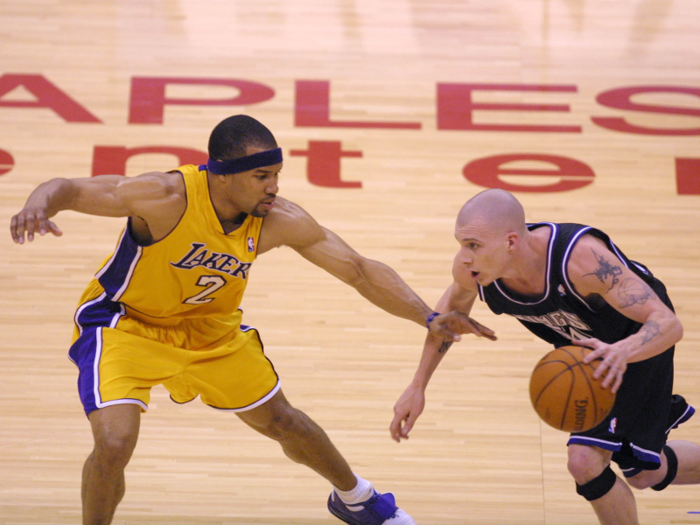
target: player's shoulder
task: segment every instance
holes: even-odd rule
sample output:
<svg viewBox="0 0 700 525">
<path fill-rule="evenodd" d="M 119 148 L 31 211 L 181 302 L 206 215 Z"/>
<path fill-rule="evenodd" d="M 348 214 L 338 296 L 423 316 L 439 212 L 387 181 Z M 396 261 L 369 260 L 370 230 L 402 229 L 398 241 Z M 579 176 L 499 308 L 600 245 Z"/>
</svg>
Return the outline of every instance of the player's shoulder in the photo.
<svg viewBox="0 0 700 525">
<path fill-rule="evenodd" d="M 300 205 L 290 200 L 280 196 L 275 197 L 275 203 L 270 214 L 271 217 L 279 217 L 283 219 L 292 219 L 304 216 L 308 214 Z"/>
<path fill-rule="evenodd" d="M 152 189 L 154 191 L 161 191 L 167 195 L 179 194 L 184 196 L 186 191 L 183 175 L 180 171 L 174 171 L 170 172 L 147 172 L 134 177 L 125 177 L 123 182 L 133 184 L 143 187 Z"/>
<path fill-rule="evenodd" d="M 621 269 L 620 259 L 611 251 L 604 241 L 592 234 L 586 233 L 576 243 L 573 247 L 567 263 L 567 272 L 569 277 L 574 284 L 580 286 L 585 277 L 587 283 L 592 275 L 597 278 L 592 281 L 604 283 L 606 277 L 613 277 L 620 273 Z"/>
<path fill-rule="evenodd" d="M 263 223 L 261 237 L 261 243 L 259 253 L 275 247 L 286 245 L 294 247 L 306 245 L 322 237 L 323 229 L 307 211 L 298 204 L 285 198 L 277 196 L 275 200 L 275 204 Z"/>
<path fill-rule="evenodd" d="M 170 191 L 185 193 L 185 174 L 179 169 L 166 172 L 156 172 L 154 173 L 157 177 L 161 179 L 164 185 L 172 190 Z"/>
<path fill-rule="evenodd" d="M 265 220 L 265 224 L 270 228 L 290 228 L 292 227 L 297 228 L 302 227 L 307 224 L 315 224 L 315 221 L 307 211 L 298 204 L 283 197 L 277 196 L 273 207 L 269 214 Z"/>
<path fill-rule="evenodd" d="M 594 230 L 589 230 L 584 232 L 572 247 L 570 260 L 573 261 L 579 259 L 587 260 L 588 259 L 595 259 L 597 254 L 606 253 L 610 251 L 608 246 L 600 237 L 596 235 Z"/>
</svg>

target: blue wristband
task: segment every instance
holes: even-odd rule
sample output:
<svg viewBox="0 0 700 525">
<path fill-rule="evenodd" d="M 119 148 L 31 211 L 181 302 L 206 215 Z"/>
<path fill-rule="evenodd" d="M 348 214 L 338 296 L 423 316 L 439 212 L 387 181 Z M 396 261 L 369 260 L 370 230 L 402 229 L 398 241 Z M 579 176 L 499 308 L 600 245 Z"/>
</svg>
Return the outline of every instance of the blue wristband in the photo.
<svg viewBox="0 0 700 525">
<path fill-rule="evenodd" d="M 428 317 L 426 321 L 426 326 L 430 331 L 430 325 L 434 318 L 440 315 L 440 313 L 438 312 L 432 312 Z"/>
</svg>

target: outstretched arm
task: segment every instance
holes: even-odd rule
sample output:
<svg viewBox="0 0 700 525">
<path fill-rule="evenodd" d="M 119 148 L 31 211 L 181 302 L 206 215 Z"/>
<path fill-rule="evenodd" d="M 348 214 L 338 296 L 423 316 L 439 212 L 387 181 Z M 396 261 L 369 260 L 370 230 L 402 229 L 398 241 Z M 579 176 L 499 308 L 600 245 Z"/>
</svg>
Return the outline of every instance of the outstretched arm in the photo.
<svg viewBox="0 0 700 525">
<path fill-rule="evenodd" d="M 391 437 L 398 442 L 402 439 L 408 439 L 408 435 L 425 406 L 425 391 L 432 376 L 453 342 L 428 334 L 420 361 L 413 379 L 394 406 L 394 417 L 390 427 Z M 435 308 L 440 312 L 455 310 L 467 316 L 470 312 L 476 297 L 476 292 L 462 287 L 455 281 L 445 292 Z M 495 333 L 472 319 L 468 318 L 475 327 L 474 334 L 496 341 Z"/>
<path fill-rule="evenodd" d="M 302 246 L 292 246 L 305 258 L 356 289 L 364 297 L 377 306 L 396 316 L 408 319 L 424 326 L 432 311 L 392 268 L 378 261 L 365 258 L 359 254 L 332 231 L 320 227 L 314 240 Z"/>
<path fill-rule="evenodd" d="M 590 235 L 585 235 L 574 248 L 568 267 L 569 276 L 579 294 L 590 299 L 598 296 L 623 315 L 641 324 L 640 331 L 612 344 L 608 344 L 594 338 L 578 340 L 573 342 L 593 348 L 593 352 L 587 356 L 586 362 L 603 358 L 594 375 L 597 379 L 604 374 L 603 387 L 611 387 L 613 393 L 619 389 L 628 363 L 645 360 L 663 352 L 675 344 L 683 337 L 683 327 L 675 314 L 644 281 L 622 263 L 615 254 L 611 252 L 603 242 Z"/>
<path fill-rule="evenodd" d="M 333 232 L 321 226 L 306 212 L 296 204 L 278 197 L 274 208 L 263 224 L 259 254 L 273 247 L 284 245 L 290 246 L 305 258 L 354 288 L 372 303 L 392 314 L 415 322 L 422 326 L 426 326 L 426 322 L 433 312 L 425 303 L 404 281 L 395 271 L 385 264 L 363 257 Z M 458 341 L 460 333 L 478 332 L 479 328 L 472 324 L 465 315 L 454 312 L 432 318 L 429 328 L 432 334 Z"/>
<path fill-rule="evenodd" d="M 50 218 L 64 210 L 71 210 L 93 215 L 113 217 L 139 216 L 149 225 L 154 237 L 174 224 L 184 210 L 185 202 L 182 195 L 185 187 L 180 176 L 160 173 L 148 173 L 135 177 L 127 177 L 115 175 L 104 175 L 99 177 L 70 179 L 60 178 L 50 180 L 37 187 L 30 195 L 23 209 L 11 219 L 10 232 L 15 243 L 23 244 L 26 239 L 31 242 L 37 232 L 41 235 L 49 233 L 59 236 L 63 233 Z"/>
</svg>

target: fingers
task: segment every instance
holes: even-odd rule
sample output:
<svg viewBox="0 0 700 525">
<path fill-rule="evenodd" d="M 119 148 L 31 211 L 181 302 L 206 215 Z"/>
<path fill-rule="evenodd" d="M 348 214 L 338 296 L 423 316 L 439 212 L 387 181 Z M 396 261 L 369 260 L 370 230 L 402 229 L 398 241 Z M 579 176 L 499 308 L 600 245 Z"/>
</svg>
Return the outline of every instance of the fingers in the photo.
<svg viewBox="0 0 700 525">
<path fill-rule="evenodd" d="M 611 383 L 616 377 L 617 375 L 613 367 L 609 365 L 607 373 L 605 375 L 604 379 L 602 379 L 602 381 L 601 385 L 605 388 L 609 388 Z"/>
<path fill-rule="evenodd" d="M 24 240 L 24 219 L 19 214 L 12 217 L 10 227 L 10 231 L 12 238 L 14 242 L 19 244 L 23 244 Z"/>
<path fill-rule="evenodd" d="M 599 358 L 601 359 L 597 366 L 595 371 L 593 375 L 594 379 L 599 379 L 605 375 L 607 381 L 607 377 L 608 377 L 612 371 L 612 367 L 614 363 L 614 357 L 612 354 L 608 354 L 605 358 Z M 603 386 L 607 387 L 610 382 L 603 381 Z"/>
<path fill-rule="evenodd" d="M 25 240 L 25 231 L 26 233 L 26 239 L 31 242 L 33 240 L 35 231 L 35 221 L 34 214 L 26 213 L 24 210 L 13 217 L 11 221 L 11 235 L 15 243 L 23 244 Z"/>
<path fill-rule="evenodd" d="M 397 418 L 397 416 L 395 416 L 391 423 L 389 428 L 391 437 L 394 441 L 399 442 L 400 442 L 399 433 L 400 435 L 400 422 Z"/>
<path fill-rule="evenodd" d="M 459 327 L 453 329 L 453 324 L 448 321 L 438 320 L 441 318 L 437 318 L 430 326 L 430 332 L 439 337 L 453 341 L 458 341 L 461 339 Z"/>
<path fill-rule="evenodd" d="M 389 431 L 391 434 L 391 438 L 398 443 L 401 443 L 401 439 L 408 439 L 408 435 L 416 421 L 416 418 L 409 412 L 408 414 L 404 413 L 397 413 L 394 417 L 394 419 L 389 427 Z"/>
<path fill-rule="evenodd" d="M 600 361 L 593 375 L 593 379 L 600 380 L 602 388 L 610 388 L 612 393 L 616 393 L 622 384 L 624 373 L 627 367 L 626 362 L 623 358 L 612 353 L 608 353 L 608 355 Z"/>
<path fill-rule="evenodd" d="M 63 233 L 54 222 L 49 220 L 43 211 L 36 212 L 26 209 L 12 217 L 10 227 L 11 237 L 15 243 L 22 244 L 26 241 L 30 242 L 34 240 L 35 235 L 37 232 L 42 236 L 49 232 L 56 236 L 61 236 Z"/>
<path fill-rule="evenodd" d="M 403 439 L 408 439 L 408 434 L 411 429 L 413 425 L 412 421 L 409 425 L 408 421 L 402 425 L 403 421 L 408 419 L 405 414 L 397 413 L 396 414 L 390 426 L 390 432 L 392 439 L 398 443 Z"/>
<path fill-rule="evenodd" d="M 416 421 L 422 412 L 425 404 L 424 394 L 420 388 L 411 385 L 404 392 L 394 406 L 394 417 L 390 426 L 391 437 L 398 443 L 403 439 L 408 439 L 408 436 Z"/>
<path fill-rule="evenodd" d="M 53 221 L 48 220 L 47 223 L 49 230 L 53 235 L 57 236 L 61 236 L 64 234 L 63 233 Z"/>
<path fill-rule="evenodd" d="M 623 374 L 618 374 L 618 376 L 615 382 L 615 383 L 611 389 L 611 391 L 614 395 L 617 392 L 621 385 L 623 380 Z"/>
<path fill-rule="evenodd" d="M 19 239 L 16 234 L 17 222 L 18 220 L 16 215 L 11 218 L 10 227 L 10 233 L 14 243 L 20 243 Z"/>
<path fill-rule="evenodd" d="M 438 316 L 431 323 L 429 327 L 429 331 L 434 335 L 441 338 L 450 340 L 455 341 L 459 341 L 461 338 L 459 334 L 459 329 L 456 330 L 452 328 L 450 323 L 444 320 L 443 316 Z"/>
<path fill-rule="evenodd" d="M 442 314 L 436 318 L 431 325 L 431 332 L 440 337 L 458 342 L 461 338 L 459 334 L 471 333 L 479 337 L 485 337 L 491 340 L 496 340 L 495 332 L 469 317 L 461 312 L 454 311 L 447 314 Z"/>
<path fill-rule="evenodd" d="M 593 338 L 585 338 L 583 339 L 578 339 L 572 340 L 572 343 L 576 345 L 591 349 L 591 352 L 584 356 L 583 362 L 587 364 L 599 358 L 604 352 L 605 348 L 600 340 Z"/>
<path fill-rule="evenodd" d="M 592 351 L 585 355 L 583 362 L 587 364 L 598 361 L 593 377 L 595 380 L 602 380 L 601 386 L 608 389 L 615 378 L 621 377 L 619 373 L 620 364 L 619 363 L 619 357 L 611 350 L 610 346 L 595 338 L 585 338 L 571 341 L 576 345 L 590 348 Z M 624 360 L 621 365 L 626 367 Z"/>
<path fill-rule="evenodd" d="M 400 438 L 408 440 L 409 438 L 409 433 L 412 429 L 415 423 L 415 417 L 412 416 L 412 414 L 409 414 L 404 423 L 400 433 Z"/>
<path fill-rule="evenodd" d="M 619 388 L 622 382 L 623 375 L 622 372 L 610 370 L 601 384 L 602 388 L 610 388 L 612 393 L 615 393 Z"/>
<path fill-rule="evenodd" d="M 472 324 L 477 328 L 479 333 L 477 334 L 481 337 L 485 337 L 493 341 L 497 340 L 495 333 L 492 329 L 488 328 L 471 318 L 469 318 Z"/>
<path fill-rule="evenodd" d="M 603 375 L 603 371 L 599 372 L 602 367 L 605 371 L 605 378 L 602 382 L 602 386 L 605 388 L 617 386 L 621 383 L 623 375 L 626 369 L 626 363 L 614 358 L 613 356 L 608 356 L 603 361 L 594 374 L 594 379 L 597 374 L 599 378 Z"/>
</svg>

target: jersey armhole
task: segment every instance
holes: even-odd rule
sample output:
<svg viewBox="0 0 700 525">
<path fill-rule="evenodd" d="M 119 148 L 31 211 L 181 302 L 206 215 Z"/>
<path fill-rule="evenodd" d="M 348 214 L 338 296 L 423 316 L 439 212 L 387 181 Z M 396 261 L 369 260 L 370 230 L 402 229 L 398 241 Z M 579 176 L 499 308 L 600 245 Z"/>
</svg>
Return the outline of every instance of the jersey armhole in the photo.
<svg viewBox="0 0 700 525">
<path fill-rule="evenodd" d="M 160 239 L 147 245 L 143 245 L 139 244 L 139 246 L 146 247 L 155 245 L 167 239 L 179 226 L 189 211 L 190 195 L 191 188 L 187 183 L 185 179 L 185 174 L 180 169 L 167 171 L 166 173 L 175 175 L 175 174 L 179 175 L 185 188 L 184 196 L 185 200 L 185 207 L 182 214 L 167 234 Z M 128 222 L 129 234 L 133 237 L 130 230 L 130 221 Z M 195 191 L 193 187 L 191 191 Z"/>
<path fill-rule="evenodd" d="M 595 312 L 591 305 L 586 301 L 584 297 L 579 294 L 571 280 L 568 273 L 568 264 L 575 246 L 582 236 L 591 231 L 592 227 L 584 227 L 577 232 L 570 240 L 563 255 L 561 268 L 562 280 L 567 291 L 580 302 L 590 311 Z"/>
</svg>

